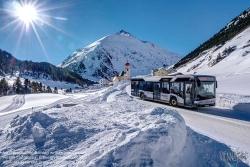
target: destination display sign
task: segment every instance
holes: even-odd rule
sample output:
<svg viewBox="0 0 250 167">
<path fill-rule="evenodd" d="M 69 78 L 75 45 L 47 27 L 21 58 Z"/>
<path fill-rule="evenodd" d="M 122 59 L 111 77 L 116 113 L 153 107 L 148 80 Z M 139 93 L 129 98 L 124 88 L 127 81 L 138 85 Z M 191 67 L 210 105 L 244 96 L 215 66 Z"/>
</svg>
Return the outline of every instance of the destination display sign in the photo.
<svg viewBox="0 0 250 167">
<path fill-rule="evenodd" d="M 160 79 L 164 82 L 169 82 L 171 80 L 168 78 L 167 78 Z"/>
<path fill-rule="evenodd" d="M 198 77 L 200 81 L 215 81 L 215 77 Z"/>
</svg>

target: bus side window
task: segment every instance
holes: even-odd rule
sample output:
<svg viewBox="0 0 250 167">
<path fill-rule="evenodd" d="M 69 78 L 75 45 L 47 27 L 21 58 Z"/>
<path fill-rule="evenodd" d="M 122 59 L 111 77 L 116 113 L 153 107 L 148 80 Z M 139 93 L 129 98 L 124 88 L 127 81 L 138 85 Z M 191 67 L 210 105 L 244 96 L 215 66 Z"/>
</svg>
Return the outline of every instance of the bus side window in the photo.
<svg viewBox="0 0 250 167">
<path fill-rule="evenodd" d="M 147 85 L 147 91 L 153 92 L 153 83 L 152 82 L 148 82 Z"/>
<path fill-rule="evenodd" d="M 167 82 L 163 82 L 162 85 L 162 92 L 165 93 L 169 94 L 169 83 Z"/>
<path fill-rule="evenodd" d="M 139 89 L 141 90 L 145 90 L 145 82 L 139 82 Z"/>
<path fill-rule="evenodd" d="M 179 83 L 171 83 L 170 92 L 174 94 L 178 94 L 179 93 L 179 89 L 180 87 Z"/>
</svg>

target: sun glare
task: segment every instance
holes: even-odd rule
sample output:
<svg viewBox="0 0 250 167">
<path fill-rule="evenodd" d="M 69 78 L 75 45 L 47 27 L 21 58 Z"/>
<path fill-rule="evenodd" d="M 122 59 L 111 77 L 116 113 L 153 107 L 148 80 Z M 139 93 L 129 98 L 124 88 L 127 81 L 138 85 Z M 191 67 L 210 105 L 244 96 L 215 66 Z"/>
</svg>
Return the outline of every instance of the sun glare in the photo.
<svg viewBox="0 0 250 167">
<path fill-rule="evenodd" d="M 24 5 L 26 6 L 22 6 L 17 9 L 17 15 L 19 18 L 21 20 L 27 24 L 31 23 L 31 22 L 36 20 L 37 12 L 35 8 L 36 7 L 33 7 L 29 5 Z"/>
<path fill-rule="evenodd" d="M 70 36 L 70 35 L 56 26 L 52 24 L 53 19 L 61 21 L 67 21 L 67 18 L 65 18 L 57 16 L 51 16 L 46 13 L 46 11 L 49 11 L 53 9 L 62 8 L 67 6 L 71 4 L 72 3 L 65 3 L 65 4 L 58 7 L 53 6 L 47 7 L 45 6 L 49 3 L 48 2 L 47 0 L 42 1 L 36 0 L 8 0 L 4 1 L 4 9 L 2 9 L 0 4 L 0 14 L 2 10 L 7 13 L 6 20 L 10 19 L 14 19 L 2 27 L 0 27 L 0 32 L 5 29 L 9 29 L 10 27 L 14 27 L 10 35 L 14 34 L 14 33 L 20 29 L 20 33 L 18 38 L 17 41 L 17 45 L 15 46 L 19 46 L 23 36 L 29 34 L 33 32 L 37 39 L 42 49 L 48 60 L 49 60 L 48 56 L 45 49 L 42 39 L 40 36 L 42 32 L 48 37 L 53 40 L 49 33 L 45 31 L 45 26 L 48 26 L 66 35 Z M 5 20 L 4 23 L 6 23 Z M 37 30 L 39 29 L 40 31 Z"/>
</svg>

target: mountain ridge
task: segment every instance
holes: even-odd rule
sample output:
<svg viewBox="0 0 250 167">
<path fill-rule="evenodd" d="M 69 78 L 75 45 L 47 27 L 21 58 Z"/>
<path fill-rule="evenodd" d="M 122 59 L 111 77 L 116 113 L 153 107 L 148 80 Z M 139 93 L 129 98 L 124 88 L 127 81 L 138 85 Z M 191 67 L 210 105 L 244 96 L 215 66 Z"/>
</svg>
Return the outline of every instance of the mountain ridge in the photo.
<svg viewBox="0 0 250 167">
<path fill-rule="evenodd" d="M 84 79 L 79 75 L 76 73 L 69 71 L 66 69 L 59 68 L 47 62 L 35 62 L 24 60 L 19 60 L 6 51 L 0 49 L 0 75 L 5 76 L 5 74 L 11 74 L 17 71 L 19 71 L 19 75 L 24 75 L 25 71 L 29 71 L 29 74 L 31 71 L 33 77 L 40 78 L 44 78 L 51 79 L 55 81 L 64 81 L 81 85 L 86 84 L 91 84 L 95 83 L 89 80 L 85 79 Z"/>
</svg>

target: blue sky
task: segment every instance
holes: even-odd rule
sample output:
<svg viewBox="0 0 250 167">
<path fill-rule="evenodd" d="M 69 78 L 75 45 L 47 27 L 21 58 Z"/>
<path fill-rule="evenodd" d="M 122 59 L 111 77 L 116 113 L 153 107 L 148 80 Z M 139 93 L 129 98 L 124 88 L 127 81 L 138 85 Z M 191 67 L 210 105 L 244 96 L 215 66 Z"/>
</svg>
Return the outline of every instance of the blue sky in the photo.
<svg viewBox="0 0 250 167">
<path fill-rule="evenodd" d="M 150 41 L 171 51 L 185 55 L 187 54 L 214 35 L 235 17 L 245 10 L 250 7 L 250 0 L 175 0 L 112 0 L 46 0 L 38 0 L 36 5 L 37 11 L 37 16 L 43 21 L 33 20 L 37 35 L 30 24 L 28 29 L 24 28 L 22 34 L 22 20 L 14 23 L 13 20 L 18 18 L 13 15 L 13 0 L 0 0 L 0 16 L 1 20 L 0 25 L 0 49 L 8 51 L 17 58 L 23 60 L 30 60 L 40 62 L 46 61 L 56 65 L 63 61 L 78 48 L 82 48 L 107 35 L 115 33 L 122 29 L 129 32 L 139 39 L 142 40 Z M 10 26 L 5 26 L 12 22 Z"/>
</svg>

